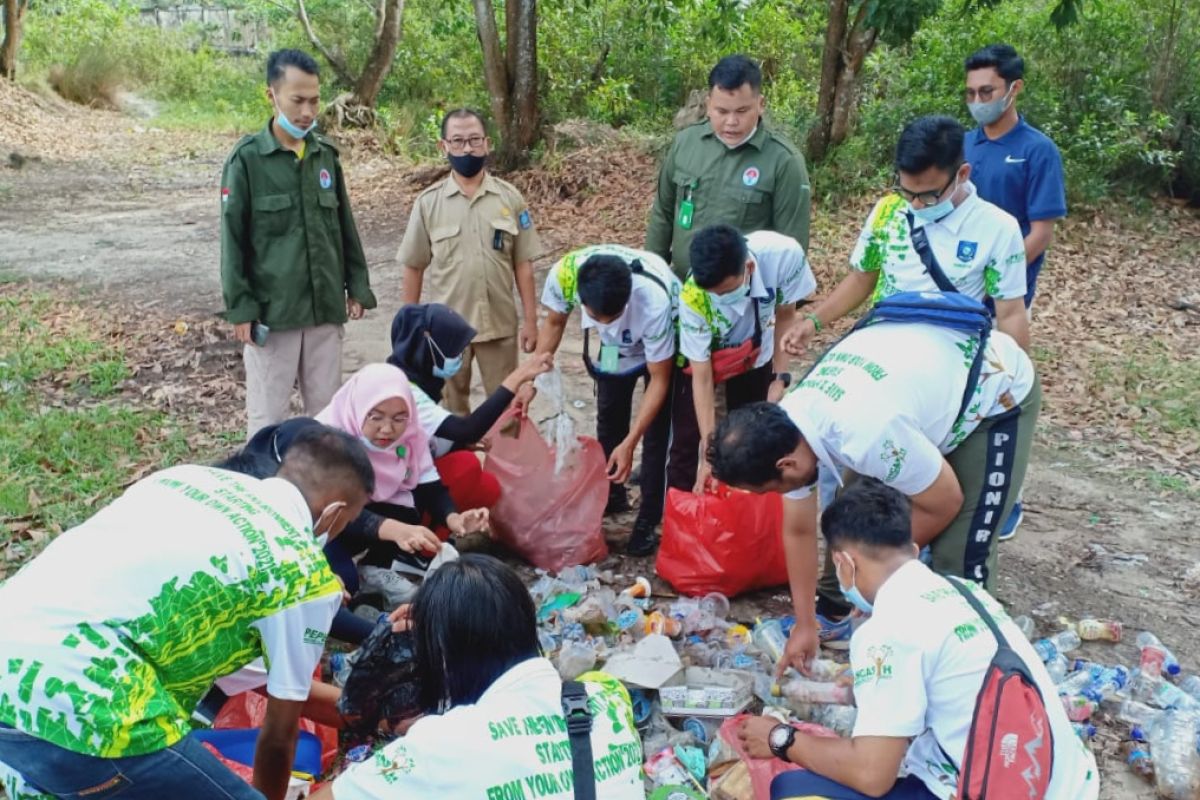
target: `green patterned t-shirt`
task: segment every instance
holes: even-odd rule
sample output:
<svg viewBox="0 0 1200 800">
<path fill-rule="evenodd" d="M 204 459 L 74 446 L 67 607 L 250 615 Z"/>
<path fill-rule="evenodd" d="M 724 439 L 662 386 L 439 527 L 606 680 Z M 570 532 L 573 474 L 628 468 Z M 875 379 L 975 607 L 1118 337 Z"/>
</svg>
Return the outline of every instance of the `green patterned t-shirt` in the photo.
<svg viewBox="0 0 1200 800">
<path fill-rule="evenodd" d="M 283 479 L 259 480 L 212 468 L 183 465 L 148 476 L 90 519 L 60 536 L 39 556 L 0 587 L 0 641 L 5 643 L 0 668 L 0 722 L 75 752 L 107 758 L 141 755 L 169 747 L 187 734 L 192 709 L 214 681 L 264 657 L 268 667 L 268 694 L 286 700 L 304 700 L 342 592 L 313 536 L 311 514 L 299 490 Z"/>
</svg>

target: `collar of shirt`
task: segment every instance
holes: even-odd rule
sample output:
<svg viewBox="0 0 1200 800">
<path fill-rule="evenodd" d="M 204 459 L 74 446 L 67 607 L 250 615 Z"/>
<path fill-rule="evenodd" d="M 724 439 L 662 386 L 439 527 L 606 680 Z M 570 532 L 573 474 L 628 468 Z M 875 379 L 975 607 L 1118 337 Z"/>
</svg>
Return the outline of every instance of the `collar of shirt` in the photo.
<svg viewBox="0 0 1200 800">
<path fill-rule="evenodd" d="M 765 299 L 771 297 L 771 293 L 768 291 L 762 278 L 762 270 L 758 259 L 752 252 L 750 255 L 755 267 L 752 273 L 750 282 L 751 290 L 750 297 L 754 299 Z"/>
<path fill-rule="evenodd" d="M 1018 115 L 1018 123 L 1010 130 L 996 139 L 989 138 L 985 132 L 983 125 L 974 130 L 976 144 L 983 144 L 987 143 L 996 144 L 1005 144 L 1010 140 L 1023 135 L 1028 126 L 1022 115 Z"/>
<path fill-rule="evenodd" d="M 607 323 L 601 323 L 593 319 L 586 311 L 581 308 L 581 321 L 582 329 L 597 329 L 601 330 L 615 327 L 623 324 L 628 316 L 633 302 L 633 293 L 629 302 L 618 317 L 611 322 Z"/>
<path fill-rule="evenodd" d="M 295 156 L 293 151 L 286 149 L 275 136 L 272 129 L 273 117 L 267 121 L 265 126 L 255 137 L 260 154 L 268 155 L 276 151 L 283 151 Z M 321 148 L 314 129 L 304 138 L 305 150 L 309 152 L 315 152 Z"/>
<path fill-rule="evenodd" d="M 735 152 L 746 146 L 751 146 L 760 151 L 764 145 L 769 134 L 766 129 L 761 116 L 752 135 L 748 139 L 735 147 L 731 148 L 724 144 L 723 140 L 720 140 L 712 126 L 710 121 L 705 122 L 706 130 L 702 133 L 702 138 L 717 139 L 720 144 L 729 152 Z"/>
<path fill-rule="evenodd" d="M 479 698 L 478 704 L 482 705 L 487 703 L 498 695 L 502 696 L 508 693 L 519 691 L 523 683 L 535 683 L 553 678 L 558 680 L 559 676 L 553 664 L 547 659 L 543 657 L 533 657 L 517 664 L 510 668 L 495 680 Z"/>
<path fill-rule="evenodd" d="M 973 183 L 968 180 L 962 187 L 967 191 L 967 197 L 947 215 L 940 220 L 931 224 L 943 226 L 953 234 L 957 235 L 979 201 L 978 193 Z"/>
<path fill-rule="evenodd" d="M 493 177 L 490 172 L 485 172 L 484 177 L 476 194 L 470 199 L 473 200 L 489 192 L 498 194 L 499 190 Z M 458 194 L 463 194 L 463 190 L 455 179 L 453 172 L 444 179 L 443 196 L 449 197 Z"/>
</svg>

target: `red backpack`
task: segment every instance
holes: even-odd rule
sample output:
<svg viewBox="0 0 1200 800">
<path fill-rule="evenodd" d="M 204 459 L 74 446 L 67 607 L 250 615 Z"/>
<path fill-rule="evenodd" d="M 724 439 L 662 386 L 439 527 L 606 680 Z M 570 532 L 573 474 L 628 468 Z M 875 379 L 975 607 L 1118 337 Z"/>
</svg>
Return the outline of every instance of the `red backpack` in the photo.
<svg viewBox="0 0 1200 800">
<path fill-rule="evenodd" d="M 1048 791 L 1053 765 L 1053 737 L 1049 717 L 1041 692 L 1022 658 L 1012 650 L 993 619 L 973 593 L 955 578 L 946 577 L 986 624 L 997 642 L 997 650 L 987 668 L 977 699 L 961 767 L 957 791 L 958 800 L 1040 800 Z"/>
</svg>

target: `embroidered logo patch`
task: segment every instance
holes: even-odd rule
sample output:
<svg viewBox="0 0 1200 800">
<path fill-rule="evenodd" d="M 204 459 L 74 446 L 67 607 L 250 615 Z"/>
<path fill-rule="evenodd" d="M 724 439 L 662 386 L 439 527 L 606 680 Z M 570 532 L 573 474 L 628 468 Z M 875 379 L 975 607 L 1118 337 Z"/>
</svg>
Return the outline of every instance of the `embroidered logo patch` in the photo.
<svg viewBox="0 0 1200 800">
<path fill-rule="evenodd" d="M 229 187 L 223 187 L 221 191 L 221 197 L 222 203 L 227 203 L 231 193 Z"/>
<path fill-rule="evenodd" d="M 520 228 L 524 230 L 530 228 L 532 224 L 531 216 L 527 208 L 521 212 L 518 217 L 518 223 Z"/>
<path fill-rule="evenodd" d="M 332 185 L 332 179 L 328 170 L 323 168 L 319 173 L 319 182 L 322 189 L 329 189 Z"/>
<path fill-rule="evenodd" d="M 956 256 L 958 261 L 964 262 L 968 262 L 974 259 L 977 253 L 978 247 L 978 242 L 960 241 L 958 243 Z"/>
<path fill-rule="evenodd" d="M 755 186 L 758 182 L 760 177 L 760 173 L 757 167 L 750 166 L 744 172 L 742 178 L 744 185 L 750 187 Z"/>
</svg>

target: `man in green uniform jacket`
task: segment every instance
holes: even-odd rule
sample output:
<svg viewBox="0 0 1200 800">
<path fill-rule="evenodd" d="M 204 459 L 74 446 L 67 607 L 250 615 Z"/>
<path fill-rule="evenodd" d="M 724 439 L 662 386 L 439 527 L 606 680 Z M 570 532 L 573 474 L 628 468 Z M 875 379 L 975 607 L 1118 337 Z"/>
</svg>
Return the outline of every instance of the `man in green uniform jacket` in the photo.
<svg viewBox="0 0 1200 800">
<path fill-rule="evenodd" d="M 683 129 L 676 137 L 661 166 L 657 190 L 648 225 L 645 247 L 668 261 L 681 281 L 689 272 L 689 248 L 694 232 L 714 224 L 729 224 L 743 233 L 769 229 L 790 236 L 808 250 L 811 188 L 803 156 L 791 143 L 765 127 L 761 119 L 766 104 L 761 92 L 762 74 L 758 65 L 745 55 L 732 55 L 721 59 L 709 74 L 708 120 Z"/>
<path fill-rule="evenodd" d="M 366 260 L 351 212 L 344 177 L 335 144 L 314 131 L 319 101 L 318 65 L 309 55 L 297 50 L 279 50 L 268 56 L 267 94 L 277 112 L 264 129 L 239 141 L 225 163 L 222 179 L 221 270 L 226 320 L 234 325 L 234 337 L 245 345 L 247 436 L 286 417 L 297 377 L 306 414 L 314 415 L 328 404 L 341 382 L 342 325 L 377 304 L 370 287 Z"/>
</svg>

